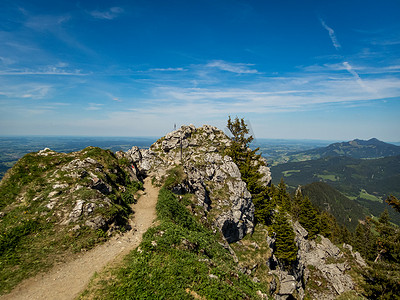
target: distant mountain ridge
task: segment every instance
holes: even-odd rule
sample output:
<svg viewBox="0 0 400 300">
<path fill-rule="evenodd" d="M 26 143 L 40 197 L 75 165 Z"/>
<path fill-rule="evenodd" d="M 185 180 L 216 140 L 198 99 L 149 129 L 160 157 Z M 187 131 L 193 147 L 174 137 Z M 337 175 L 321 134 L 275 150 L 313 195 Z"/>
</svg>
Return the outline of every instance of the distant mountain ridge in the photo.
<svg viewBox="0 0 400 300">
<path fill-rule="evenodd" d="M 302 154 L 308 156 L 314 159 L 323 157 L 334 156 L 348 156 L 354 158 L 376 158 L 400 155 L 400 147 L 392 144 L 381 141 L 375 138 L 370 138 L 372 139 L 366 140 L 355 139 L 351 141 L 345 142 L 334 143 L 322 148 L 317 148 L 300 152 L 295 154 Z"/>
</svg>

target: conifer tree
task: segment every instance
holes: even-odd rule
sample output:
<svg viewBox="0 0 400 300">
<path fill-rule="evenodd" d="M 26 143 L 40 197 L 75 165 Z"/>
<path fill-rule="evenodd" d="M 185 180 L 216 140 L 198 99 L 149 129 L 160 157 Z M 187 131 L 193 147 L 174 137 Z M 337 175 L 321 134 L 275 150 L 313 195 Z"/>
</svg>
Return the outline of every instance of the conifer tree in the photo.
<svg viewBox="0 0 400 300">
<path fill-rule="evenodd" d="M 374 259 L 374 261 L 370 263 L 370 268 L 363 273 L 366 283 L 364 286 L 365 294 L 369 299 L 398 299 L 400 294 L 400 228 L 390 223 L 387 209 L 381 215 L 377 221 L 370 219 L 370 221 L 374 226 L 374 230 L 379 236 L 375 239 L 376 245 L 371 260 Z"/>
<path fill-rule="evenodd" d="M 258 148 L 252 150 L 248 147 L 253 140 L 253 136 L 249 135 L 249 131 L 243 119 L 236 117 L 233 121 L 229 115 L 227 127 L 232 135 L 231 140 L 231 144 L 226 151 L 226 154 L 230 156 L 237 165 L 240 171 L 242 179 L 247 185 L 247 188 L 252 196 L 253 203 L 255 206 L 255 214 L 256 222 L 260 222 L 264 224 L 268 223 L 270 218 L 271 212 L 273 208 L 270 201 L 267 188 L 260 183 L 262 176 L 258 170 L 259 166 L 263 163 L 260 159 L 261 155 L 257 154 Z M 258 165 L 255 165 L 256 161 Z"/>
<path fill-rule="evenodd" d="M 275 215 L 274 222 L 272 227 L 276 235 L 275 249 L 274 253 L 278 260 L 285 266 L 289 266 L 296 261 L 297 257 L 297 252 L 298 250 L 294 240 L 295 234 L 292 227 L 287 220 L 284 212 L 280 212 Z"/>
<path fill-rule="evenodd" d="M 391 195 L 386 200 L 387 203 L 393 207 L 396 211 L 400 213 L 400 200 L 398 200 L 395 196 Z"/>
<path fill-rule="evenodd" d="M 306 195 L 300 205 L 299 221 L 302 226 L 308 231 L 310 240 L 311 239 L 316 237 L 316 236 L 319 232 L 319 224 L 318 213 L 316 209 L 312 206 L 310 199 Z"/>
<path fill-rule="evenodd" d="M 359 223 L 356 228 L 354 235 L 354 239 L 352 244 L 355 248 L 358 252 L 359 251 L 362 256 L 367 259 L 372 260 L 375 258 L 376 248 L 375 237 L 372 232 L 370 227 L 370 223 L 367 219 L 366 221 L 362 222 Z"/>
<path fill-rule="evenodd" d="M 273 197 L 277 198 L 276 199 L 277 204 L 281 206 L 286 212 L 291 212 L 292 207 L 291 202 L 290 195 L 287 191 L 286 189 L 286 185 L 284 182 L 283 178 L 281 178 L 280 183 L 279 183 L 277 188 L 276 193 Z"/>
<path fill-rule="evenodd" d="M 300 186 L 299 186 L 295 192 L 294 196 L 293 197 L 292 206 L 291 204 L 292 210 L 291 208 L 293 218 L 296 220 L 300 219 L 299 218 L 301 208 L 301 204 L 303 200 L 303 197 Z"/>
</svg>

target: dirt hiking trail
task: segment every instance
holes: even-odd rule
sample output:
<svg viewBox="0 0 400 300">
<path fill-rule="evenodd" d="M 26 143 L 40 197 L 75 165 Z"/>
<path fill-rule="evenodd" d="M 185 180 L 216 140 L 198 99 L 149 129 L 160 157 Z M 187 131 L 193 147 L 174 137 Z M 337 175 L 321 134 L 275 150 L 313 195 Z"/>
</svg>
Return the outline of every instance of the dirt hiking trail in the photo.
<svg viewBox="0 0 400 300">
<path fill-rule="evenodd" d="M 131 222 L 132 230 L 124 234 L 112 238 L 105 243 L 85 253 L 83 253 L 76 259 L 64 264 L 58 265 L 46 273 L 37 275 L 24 281 L 12 290 L 11 293 L 1 296 L 0 300 L 17 299 L 38 299 L 42 300 L 47 299 L 55 300 L 74 299 L 85 289 L 95 272 L 100 272 L 107 264 L 120 259 L 130 251 L 138 246 L 142 240 L 142 236 L 153 223 L 156 217 L 156 206 L 159 189 L 152 186 L 150 175 L 144 181 L 144 192 L 133 207 L 135 213 Z"/>
</svg>

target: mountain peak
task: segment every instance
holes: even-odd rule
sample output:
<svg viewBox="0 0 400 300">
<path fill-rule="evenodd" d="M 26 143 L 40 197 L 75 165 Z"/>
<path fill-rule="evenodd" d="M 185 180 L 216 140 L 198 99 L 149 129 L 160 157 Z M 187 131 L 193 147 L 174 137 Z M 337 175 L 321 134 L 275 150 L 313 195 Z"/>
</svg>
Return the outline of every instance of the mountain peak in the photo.
<svg viewBox="0 0 400 300">
<path fill-rule="evenodd" d="M 368 140 L 356 139 L 346 142 L 342 142 L 331 144 L 326 147 L 313 149 L 302 152 L 301 153 L 314 156 L 318 158 L 330 156 L 346 156 L 356 158 L 376 158 L 383 157 L 400 155 L 400 146 L 398 146 L 381 141 L 376 138 L 372 138 Z"/>
</svg>

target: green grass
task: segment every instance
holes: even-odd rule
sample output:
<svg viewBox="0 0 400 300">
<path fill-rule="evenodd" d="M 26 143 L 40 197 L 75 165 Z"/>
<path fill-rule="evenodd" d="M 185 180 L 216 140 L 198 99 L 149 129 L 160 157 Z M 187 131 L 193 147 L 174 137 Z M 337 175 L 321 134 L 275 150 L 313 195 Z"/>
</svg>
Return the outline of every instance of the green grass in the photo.
<svg viewBox="0 0 400 300">
<path fill-rule="evenodd" d="M 318 174 L 315 176 L 324 180 L 334 181 L 338 181 L 339 179 L 337 178 L 339 177 L 333 174 L 328 174 L 324 175 Z"/>
<path fill-rule="evenodd" d="M 90 147 L 81 151 L 69 154 L 55 153 L 44 156 L 33 153 L 28 154 L 18 161 L 1 182 L 0 191 L 0 207 L 4 215 L 0 220 L 0 295 L 9 291 L 22 280 L 48 270 L 56 261 L 63 261 L 63 257 L 73 255 L 78 252 L 92 248 L 98 244 L 107 240 L 106 227 L 96 230 L 84 225 L 88 218 L 83 215 L 77 220 L 67 225 L 61 225 L 75 205 L 77 200 L 83 200 L 87 203 L 95 203 L 97 206 L 90 217 L 102 215 L 109 223 L 113 222 L 122 229 L 131 211 L 129 205 L 135 201 L 134 195 L 138 189 L 144 188 L 141 183 L 130 182 L 128 174 L 120 167 L 120 163 L 111 152 L 98 148 Z M 90 187 L 91 180 L 87 177 L 79 176 L 75 178 L 66 176 L 77 170 L 62 171 L 61 168 L 77 157 L 82 160 L 87 157 L 91 157 L 101 163 L 105 181 L 112 186 L 112 192 L 106 196 L 111 202 L 105 200 L 105 196 Z M 51 210 L 45 206 L 54 198 L 55 205 Z M 65 184 L 65 188 L 52 189 L 54 184 Z M 96 166 L 88 167 L 87 171 L 96 174 Z M 49 197 L 49 193 L 54 191 L 59 193 Z M 71 230 L 75 225 L 80 225 L 79 229 Z M 82 188 L 75 189 L 78 183 Z"/>
<path fill-rule="evenodd" d="M 234 251 L 238 258 L 240 265 L 244 268 L 249 269 L 253 269 L 251 276 L 257 277 L 263 284 L 269 285 L 273 278 L 273 275 L 269 274 L 270 269 L 268 267 L 266 263 L 269 259 L 272 254 L 269 247 L 267 240 L 268 233 L 267 226 L 261 224 L 257 224 L 252 235 L 248 235 L 244 237 L 241 241 L 234 243 L 230 245 Z"/>
<path fill-rule="evenodd" d="M 381 202 L 383 200 L 381 199 L 380 198 L 370 194 L 366 191 L 363 188 L 360 192 L 359 197 L 366 200 L 373 201 Z"/>
<path fill-rule="evenodd" d="M 299 170 L 285 170 L 287 171 L 283 171 L 282 173 L 284 177 L 290 177 L 293 173 L 297 173 L 301 171 Z"/>
<path fill-rule="evenodd" d="M 260 283 L 255 283 L 247 276 L 240 273 L 231 255 L 217 240 L 221 238 L 220 234 L 214 234 L 196 221 L 183 204 L 178 201 L 175 195 L 166 188 L 162 188 L 159 195 L 157 206 L 159 225 L 148 230 L 143 236 L 143 240 L 138 249 L 131 252 L 125 259 L 122 267 L 114 268 L 94 278 L 89 288 L 81 295 L 81 299 L 193 299 L 193 295 L 210 299 L 257 299 L 256 290 L 267 292 L 267 285 Z"/>
<path fill-rule="evenodd" d="M 168 175 L 164 183 L 164 186 L 167 188 L 171 188 L 183 182 L 183 181 L 186 177 L 186 174 L 184 173 L 183 166 L 179 165 L 178 165 L 173 168 L 169 170 L 168 169 L 167 175 Z"/>
</svg>

